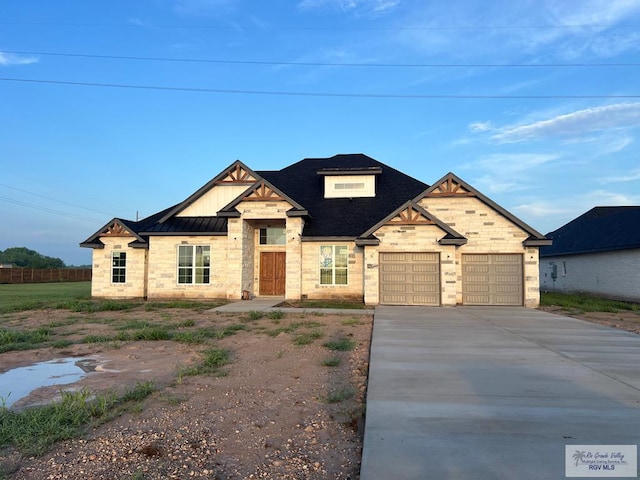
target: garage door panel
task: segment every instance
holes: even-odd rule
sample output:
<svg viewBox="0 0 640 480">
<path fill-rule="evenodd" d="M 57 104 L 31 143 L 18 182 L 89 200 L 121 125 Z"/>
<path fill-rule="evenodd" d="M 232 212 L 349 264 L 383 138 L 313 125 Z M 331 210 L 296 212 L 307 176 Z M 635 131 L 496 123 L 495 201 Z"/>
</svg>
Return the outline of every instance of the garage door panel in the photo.
<svg viewBox="0 0 640 480">
<path fill-rule="evenodd" d="M 521 254 L 463 254 L 462 259 L 462 268 L 463 276 L 462 280 L 463 298 L 463 304 L 468 305 L 523 305 L 523 271 Z"/>
<path fill-rule="evenodd" d="M 380 300 L 382 304 L 409 305 L 423 305 L 440 306 L 440 281 L 439 264 L 440 258 L 438 253 L 423 252 L 401 253 L 389 253 L 381 252 L 380 257 Z"/>
</svg>

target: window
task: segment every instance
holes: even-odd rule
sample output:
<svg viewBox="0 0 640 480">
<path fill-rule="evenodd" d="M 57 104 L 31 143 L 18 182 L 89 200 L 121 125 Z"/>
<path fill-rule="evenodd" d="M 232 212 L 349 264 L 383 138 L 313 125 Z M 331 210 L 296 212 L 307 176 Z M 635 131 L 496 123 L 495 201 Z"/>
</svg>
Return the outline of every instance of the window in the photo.
<svg viewBox="0 0 640 480">
<path fill-rule="evenodd" d="M 112 252 L 112 283 L 126 283 L 126 252 Z"/>
<path fill-rule="evenodd" d="M 337 190 L 364 190 L 365 186 L 364 182 L 355 182 L 351 183 L 335 183 L 334 187 L 336 191 Z"/>
<path fill-rule="evenodd" d="M 265 228 L 260 228 L 260 237 L 259 241 L 260 245 L 284 245 L 286 238 L 285 236 L 286 232 L 284 227 L 269 227 Z"/>
<path fill-rule="evenodd" d="M 210 280 L 210 246 L 180 245 L 178 251 L 178 284 L 208 284 Z"/>
<path fill-rule="evenodd" d="M 347 285 L 348 273 L 348 251 L 346 246 L 335 246 L 328 245 L 320 247 L 320 285 Z"/>
</svg>

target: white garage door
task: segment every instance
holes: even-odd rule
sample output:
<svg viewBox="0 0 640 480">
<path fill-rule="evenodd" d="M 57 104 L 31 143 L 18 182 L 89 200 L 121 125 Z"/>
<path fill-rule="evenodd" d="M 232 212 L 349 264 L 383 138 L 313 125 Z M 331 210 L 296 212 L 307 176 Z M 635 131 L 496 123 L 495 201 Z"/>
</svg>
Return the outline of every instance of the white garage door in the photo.
<svg viewBox="0 0 640 480">
<path fill-rule="evenodd" d="M 522 255 L 518 254 L 463 254 L 462 259 L 462 281 L 463 305 L 523 305 L 523 276 Z"/>
<path fill-rule="evenodd" d="M 417 305 L 440 306 L 440 292 L 439 253 L 414 253 L 416 252 L 395 253 L 380 253 L 380 303 L 390 305 Z"/>
</svg>

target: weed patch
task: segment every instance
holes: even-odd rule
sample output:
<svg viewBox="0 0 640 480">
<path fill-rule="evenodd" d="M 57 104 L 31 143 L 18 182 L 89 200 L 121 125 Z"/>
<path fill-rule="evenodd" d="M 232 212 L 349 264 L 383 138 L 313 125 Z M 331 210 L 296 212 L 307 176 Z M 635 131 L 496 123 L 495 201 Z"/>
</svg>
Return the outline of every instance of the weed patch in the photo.
<svg viewBox="0 0 640 480">
<path fill-rule="evenodd" d="M 152 382 L 143 382 L 138 384 L 119 398 L 112 393 L 101 395 L 93 398 L 90 392 L 86 389 L 74 392 L 63 391 L 61 401 L 48 405 L 29 408 L 21 411 L 14 411 L 0 406 L 0 448 L 14 446 L 27 455 L 39 455 L 47 451 L 55 442 L 80 436 L 84 426 L 92 421 L 100 422 L 106 417 L 113 414 L 120 407 L 132 401 L 140 401 L 155 391 L 155 387 Z"/>
<path fill-rule="evenodd" d="M 330 350 L 337 351 L 350 351 L 355 347 L 356 343 L 355 341 L 346 337 L 341 337 L 336 339 L 325 342 L 323 345 Z"/>
<path fill-rule="evenodd" d="M 298 346 L 302 346 L 311 344 L 317 339 L 321 338 L 325 335 L 321 331 L 317 330 L 311 330 L 313 331 L 295 334 L 292 339 L 293 344 Z"/>
<path fill-rule="evenodd" d="M 329 392 L 326 397 L 323 398 L 323 402 L 331 404 L 338 403 L 351 398 L 355 396 L 355 390 L 350 386 L 348 387 L 344 387 L 334 391 Z"/>
<path fill-rule="evenodd" d="M 203 361 L 198 365 L 184 368 L 179 371 L 179 377 L 186 376 L 208 375 L 221 376 L 225 376 L 226 372 L 222 371 L 221 368 L 222 367 L 230 362 L 230 352 L 223 349 L 216 348 L 208 350 L 203 353 Z"/>
<path fill-rule="evenodd" d="M 336 367 L 340 365 L 341 361 L 342 360 L 338 357 L 331 357 L 323 360 L 321 363 L 322 366 L 331 367 Z"/>
</svg>

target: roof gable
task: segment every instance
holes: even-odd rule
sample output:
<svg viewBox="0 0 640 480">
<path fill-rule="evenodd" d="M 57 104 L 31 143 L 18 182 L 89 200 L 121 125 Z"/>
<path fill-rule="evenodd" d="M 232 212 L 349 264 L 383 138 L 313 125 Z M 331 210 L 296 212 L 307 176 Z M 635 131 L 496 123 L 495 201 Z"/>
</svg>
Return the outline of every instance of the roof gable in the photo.
<svg viewBox="0 0 640 480">
<path fill-rule="evenodd" d="M 224 216 L 236 216 L 237 212 L 234 208 L 243 201 L 263 201 L 268 202 L 283 201 L 289 203 L 296 212 L 301 213 L 307 213 L 303 206 L 298 203 L 269 182 L 265 179 L 261 179 L 234 200 L 219 211 L 218 214 Z"/>
<path fill-rule="evenodd" d="M 368 245 L 377 230 L 386 225 L 399 226 L 433 225 L 441 229 L 446 234 L 440 241 L 447 239 L 444 243 L 451 244 L 462 245 L 466 243 L 466 238 L 413 201 L 408 201 L 365 232 L 360 237 L 366 240 Z"/>
<path fill-rule="evenodd" d="M 600 252 L 640 248 L 640 206 L 601 207 L 595 207 L 558 229 L 546 235 L 554 241 L 552 245 L 540 249 L 540 256 L 546 257 L 550 256 Z"/>
<path fill-rule="evenodd" d="M 424 198 L 438 198 L 447 197 L 451 198 L 460 197 L 474 197 L 496 211 L 530 235 L 530 237 L 524 242 L 526 246 L 538 246 L 551 243 L 545 236 L 493 201 L 454 174 L 450 172 L 443 177 L 415 198 L 414 201 L 418 202 Z"/>
<path fill-rule="evenodd" d="M 158 221 L 162 224 L 172 217 L 182 212 L 217 186 L 223 185 L 242 186 L 250 186 L 260 179 L 261 177 L 239 160 L 232 164 L 181 203 L 171 210 Z"/>
</svg>

